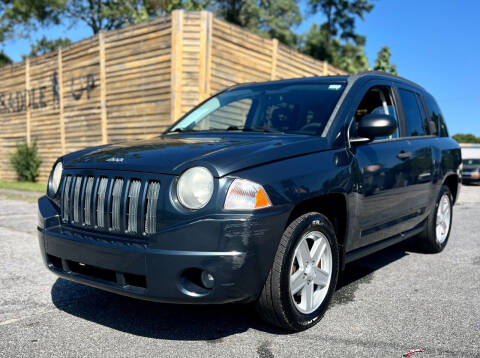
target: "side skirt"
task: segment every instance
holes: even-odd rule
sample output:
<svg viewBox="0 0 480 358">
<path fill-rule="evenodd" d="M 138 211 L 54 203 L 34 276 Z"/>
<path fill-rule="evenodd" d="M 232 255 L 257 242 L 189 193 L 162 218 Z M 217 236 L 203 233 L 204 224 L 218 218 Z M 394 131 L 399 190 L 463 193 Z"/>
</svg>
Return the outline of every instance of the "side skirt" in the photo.
<svg viewBox="0 0 480 358">
<path fill-rule="evenodd" d="M 408 231 L 402 233 L 372 244 L 367 246 L 356 249 L 345 254 L 344 264 L 349 263 L 383 249 L 398 243 L 421 233 L 424 229 L 426 224 L 426 220 L 425 220 L 412 229 Z"/>
</svg>

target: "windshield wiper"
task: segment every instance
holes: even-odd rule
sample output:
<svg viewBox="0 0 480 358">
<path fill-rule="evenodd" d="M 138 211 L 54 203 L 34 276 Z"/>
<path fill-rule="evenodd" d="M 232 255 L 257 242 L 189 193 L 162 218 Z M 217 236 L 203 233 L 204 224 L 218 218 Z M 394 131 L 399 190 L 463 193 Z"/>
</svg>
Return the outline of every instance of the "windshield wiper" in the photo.
<svg viewBox="0 0 480 358">
<path fill-rule="evenodd" d="M 235 131 L 254 132 L 271 132 L 269 133 L 276 132 L 281 132 L 270 129 L 264 128 L 258 128 L 244 127 L 240 127 L 232 125 L 227 128 L 226 131 Z"/>
<path fill-rule="evenodd" d="M 203 130 L 199 130 L 189 129 L 188 127 L 184 129 L 180 128 L 177 128 L 167 133 L 171 133 L 178 132 L 176 133 L 195 132 L 212 132 L 233 131 L 254 132 L 280 133 L 282 133 L 282 132 L 270 129 L 264 128 L 260 128 L 240 127 L 232 125 L 226 128 L 211 128 Z"/>
<path fill-rule="evenodd" d="M 166 133 L 183 133 L 190 132 L 194 132 L 197 130 L 189 129 L 177 128 L 173 130 L 172 130 Z"/>
<path fill-rule="evenodd" d="M 280 131 L 264 128 L 243 128 L 242 130 L 246 132 L 259 132 L 276 133 L 283 133 Z"/>
</svg>

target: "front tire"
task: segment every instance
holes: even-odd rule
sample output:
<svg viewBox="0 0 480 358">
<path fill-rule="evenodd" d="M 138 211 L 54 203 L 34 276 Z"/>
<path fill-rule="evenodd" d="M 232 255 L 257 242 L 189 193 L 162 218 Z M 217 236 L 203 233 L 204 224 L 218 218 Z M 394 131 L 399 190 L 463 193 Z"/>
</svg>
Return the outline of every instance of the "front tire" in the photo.
<svg viewBox="0 0 480 358">
<path fill-rule="evenodd" d="M 293 331 L 300 331 L 311 327 L 319 321 L 326 310 L 337 283 L 339 268 L 339 259 L 338 246 L 334 228 L 330 222 L 324 215 L 317 213 L 307 213 L 294 220 L 287 228 L 283 235 L 272 266 L 261 294 L 256 304 L 257 310 L 262 318 L 269 323 L 282 328 Z"/>
</svg>

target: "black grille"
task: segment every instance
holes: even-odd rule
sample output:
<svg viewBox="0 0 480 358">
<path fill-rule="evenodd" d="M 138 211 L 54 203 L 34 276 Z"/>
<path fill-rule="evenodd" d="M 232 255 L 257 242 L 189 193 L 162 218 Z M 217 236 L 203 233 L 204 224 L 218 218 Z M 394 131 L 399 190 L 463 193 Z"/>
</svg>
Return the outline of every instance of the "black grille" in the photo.
<svg viewBox="0 0 480 358">
<path fill-rule="evenodd" d="M 64 184 L 61 192 L 62 216 L 63 222 L 104 231 L 134 234 L 156 234 L 158 201 L 160 193 L 160 181 L 148 181 L 130 178 L 98 176 L 98 177 L 67 174 L 63 179 Z"/>
</svg>

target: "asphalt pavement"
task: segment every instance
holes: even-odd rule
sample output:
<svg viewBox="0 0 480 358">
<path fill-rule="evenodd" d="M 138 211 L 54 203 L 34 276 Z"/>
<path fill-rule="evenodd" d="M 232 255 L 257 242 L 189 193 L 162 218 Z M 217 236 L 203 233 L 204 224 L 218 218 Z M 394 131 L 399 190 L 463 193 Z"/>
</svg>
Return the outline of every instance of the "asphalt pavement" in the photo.
<svg viewBox="0 0 480 358">
<path fill-rule="evenodd" d="M 37 206 L 32 202 L 0 199 L 0 357 L 251 357 L 399 357 L 413 349 L 424 349 L 412 357 L 480 357 L 480 186 L 463 186 L 459 203 L 454 209 L 454 222 L 449 244 L 442 254 L 428 255 L 410 252 L 404 244 L 389 248 L 349 265 L 342 275 L 331 306 L 320 323 L 305 332 L 288 334 L 262 323 L 249 305 L 189 306 L 160 304 L 127 298 L 57 278 L 43 267 L 36 237 Z"/>
</svg>

